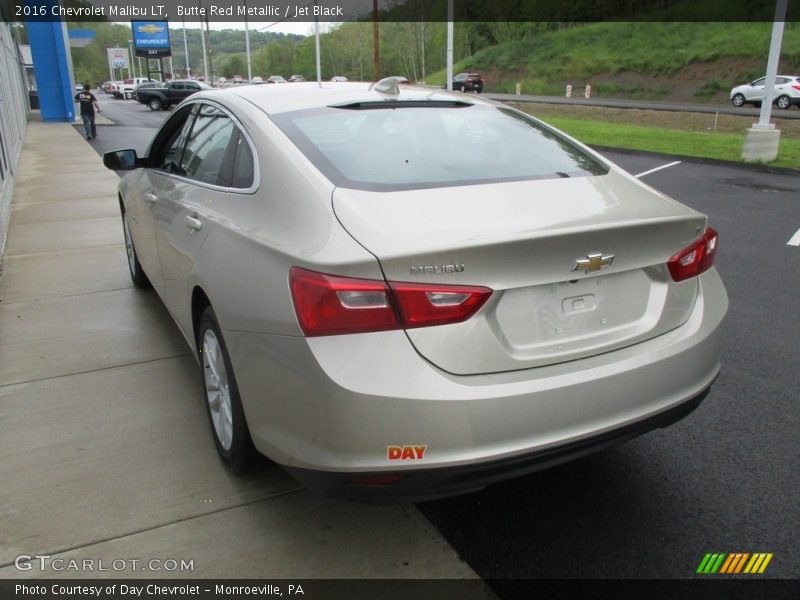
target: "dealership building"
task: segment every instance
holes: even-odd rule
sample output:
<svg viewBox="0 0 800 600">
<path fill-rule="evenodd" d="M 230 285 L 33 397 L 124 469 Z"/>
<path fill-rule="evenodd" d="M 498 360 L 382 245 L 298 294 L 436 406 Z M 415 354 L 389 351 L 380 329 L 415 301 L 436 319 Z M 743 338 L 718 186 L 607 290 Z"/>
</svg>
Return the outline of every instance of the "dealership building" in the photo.
<svg viewBox="0 0 800 600">
<path fill-rule="evenodd" d="M 22 141 L 29 113 L 27 74 L 24 65 L 24 61 L 19 49 L 17 26 L 4 17 L 0 24 L 0 256 L 5 245 L 6 235 L 10 214 L 15 175 L 22 147 Z M 0 9 L 5 10 L 5 4 Z"/>
</svg>

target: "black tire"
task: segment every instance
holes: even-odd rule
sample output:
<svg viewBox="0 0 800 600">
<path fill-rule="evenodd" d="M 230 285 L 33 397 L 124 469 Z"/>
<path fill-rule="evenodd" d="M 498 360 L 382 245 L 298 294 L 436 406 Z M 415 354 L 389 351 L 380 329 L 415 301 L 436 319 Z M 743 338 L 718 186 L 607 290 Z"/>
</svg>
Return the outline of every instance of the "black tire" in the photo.
<svg viewBox="0 0 800 600">
<path fill-rule="evenodd" d="M 122 212 L 123 230 L 125 242 L 128 266 L 132 281 L 135 287 L 142 288 L 146 288 L 150 287 L 150 283 L 138 259 L 130 229 L 128 214 L 123 210 Z"/>
<path fill-rule="evenodd" d="M 133 95 L 132 92 L 126 92 L 124 96 L 126 100 L 127 99 L 132 99 Z"/>
<path fill-rule="evenodd" d="M 777 98 L 775 102 L 778 108 L 782 110 L 788 110 L 791 106 L 791 100 L 789 96 L 785 95 L 782 95 Z"/>
<path fill-rule="evenodd" d="M 201 366 L 200 373 L 203 392 L 203 399 L 216 448 L 223 462 L 236 474 L 244 474 L 252 470 L 257 463 L 259 455 L 253 444 L 244 413 L 226 345 L 213 309 L 209 306 L 204 311 L 198 325 L 197 336 L 197 348 L 199 360 Z M 214 394 L 208 383 L 207 370 L 210 376 L 213 372 L 208 360 L 205 341 L 207 332 L 211 332 L 218 345 L 220 355 L 217 359 L 221 358 L 225 369 L 228 396 L 230 401 L 230 414 L 232 426 L 232 434 L 229 440 L 223 441 L 220 437 L 212 410 L 211 394 Z M 218 418 L 222 419 L 225 412 L 221 409 Z"/>
<path fill-rule="evenodd" d="M 733 106 L 738 107 L 744 106 L 745 102 L 745 99 L 743 95 L 744 94 L 738 93 L 732 97 L 731 101 L 733 105 Z"/>
<path fill-rule="evenodd" d="M 151 110 L 155 111 L 160 110 L 164 107 L 160 99 L 156 98 L 151 98 L 148 102 L 148 106 Z"/>
</svg>

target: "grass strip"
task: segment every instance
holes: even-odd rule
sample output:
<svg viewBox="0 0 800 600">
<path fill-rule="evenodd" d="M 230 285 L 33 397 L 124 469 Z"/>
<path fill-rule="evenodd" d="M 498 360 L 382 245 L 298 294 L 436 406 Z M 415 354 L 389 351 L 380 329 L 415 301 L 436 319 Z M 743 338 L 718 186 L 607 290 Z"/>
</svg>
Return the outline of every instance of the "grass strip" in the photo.
<svg viewBox="0 0 800 600">
<path fill-rule="evenodd" d="M 684 156 L 744 162 L 741 157 L 745 134 L 700 132 L 647 127 L 561 117 L 546 117 L 546 122 L 587 144 L 663 153 Z M 800 169 L 800 139 L 782 138 L 780 142 L 779 157 L 767 165 Z"/>
</svg>

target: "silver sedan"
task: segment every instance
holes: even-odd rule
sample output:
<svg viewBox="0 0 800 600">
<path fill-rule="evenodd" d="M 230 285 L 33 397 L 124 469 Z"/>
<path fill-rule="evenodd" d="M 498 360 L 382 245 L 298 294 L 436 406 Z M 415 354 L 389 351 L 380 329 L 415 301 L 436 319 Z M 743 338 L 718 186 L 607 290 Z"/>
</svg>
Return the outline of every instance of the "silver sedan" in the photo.
<svg viewBox="0 0 800 600">
<path fill-rule="evenodd" d="M 475 96 L 406 86 L 389 79 L 376 83 L 300 83 L 290 86 L 250 86 L 198 93 L 176 108 L 155 136 L 145 158 L 125 149 L 105 155 L 107 167 L 126 171 L 118 190 L 131 275 L 136 285 L 154 287 L 199 360 L 211 429 L 220 457 L 236 472 L 246 471 L 262 453 L 313 490 L 332 495 L 380 500 L 416 500 L 464 492 L 584 455 L 681 419 L 705 397 L 720 368 L 721 325 L 729 300 L 713 263 L 719 243 L 705 216 L 653 190 L 581 144 L 526 114 Z"/>
</svg>

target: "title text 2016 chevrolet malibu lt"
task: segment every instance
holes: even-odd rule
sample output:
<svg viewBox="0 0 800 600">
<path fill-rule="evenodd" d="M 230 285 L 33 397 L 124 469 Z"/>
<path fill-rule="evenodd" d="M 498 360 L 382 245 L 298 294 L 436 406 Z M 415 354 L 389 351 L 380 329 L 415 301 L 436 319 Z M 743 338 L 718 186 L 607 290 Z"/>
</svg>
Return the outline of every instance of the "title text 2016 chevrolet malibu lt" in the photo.
<svg viewBox="0 0 800 600">
<path fill-rule="evenodd" d="M 310 489 L 333 495 L 392 500 L 429 498 L 467 491 L 574 458 L 673 422 L 687 414 L 703 399 L 719 370 L 721 327 L 728 298 L 713 263 L 718 239 L 705 216 L 649 188 L 582 145 L 523 113 L 479 98 L 430 89 L 394 86 L 390 79 L 370 88 L 367 83 L 254 86 L 199 93 L 175 109 L 156 135 L 145 158 L 128 149 L 105 155 L 107 167 L 129 170 L 120 183 L 119 196 L 131 274 L 136 285 L 152 284 L 199 357 L 213 437 L 222 459 L 238 472 L 247 468 L 258 451 L 284 467 Z"/>
</svg>

